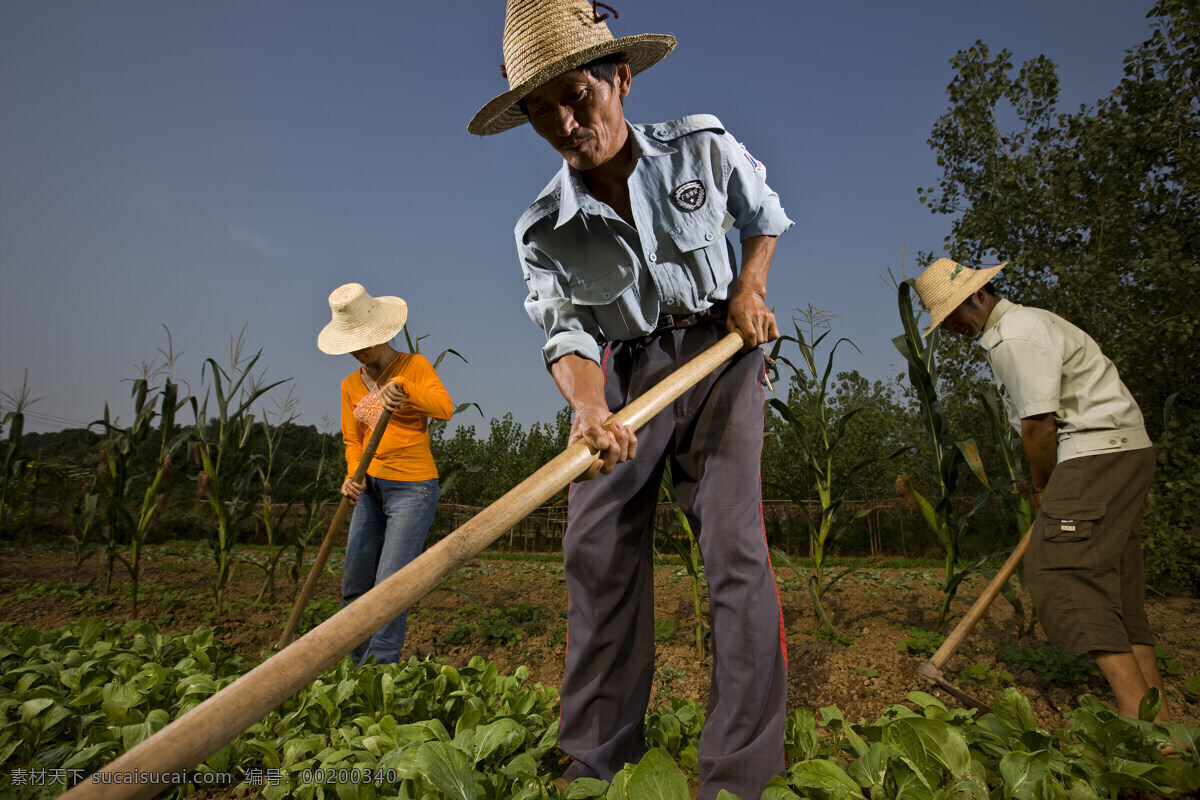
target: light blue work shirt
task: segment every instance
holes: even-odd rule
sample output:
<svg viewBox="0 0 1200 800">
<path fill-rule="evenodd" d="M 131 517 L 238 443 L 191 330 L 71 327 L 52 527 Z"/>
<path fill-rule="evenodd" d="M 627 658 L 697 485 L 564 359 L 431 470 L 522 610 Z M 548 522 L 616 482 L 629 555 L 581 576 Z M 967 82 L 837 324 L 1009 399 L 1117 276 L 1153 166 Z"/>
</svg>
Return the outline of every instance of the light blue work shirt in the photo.
<svg viewBox="0 0 1200 800">
<path fill-rule="evenodd" d="M 524 306 L 532 320 L 544 330 L 548 339 L 542 353 L 548 366 L 569 353 L 600 363 L 599 342 L 633 339 L 654 332 L 661 314 L 694 314 L 725 298 L 738 263 L 725 233 L 735 226 L 742 238 L 779 235 L 793 225 L 765 180 L 765 167 L 729 134 L 714 115 L 692 115 L 670 122 L 647 125 L 629 124 L 636 162 L 628 181 L 634 226 L 627 224 L 613 209 L 589 193 L 579 173 L 566 164 L 519 219 L 514 232 L 528 293 Z"/>
</svg>

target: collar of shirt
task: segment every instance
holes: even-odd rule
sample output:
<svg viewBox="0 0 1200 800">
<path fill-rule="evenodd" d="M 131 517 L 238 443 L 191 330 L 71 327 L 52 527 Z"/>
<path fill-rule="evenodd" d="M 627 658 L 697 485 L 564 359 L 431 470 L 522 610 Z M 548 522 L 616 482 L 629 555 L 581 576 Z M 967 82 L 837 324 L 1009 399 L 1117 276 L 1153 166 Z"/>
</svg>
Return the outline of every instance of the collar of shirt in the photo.
<svg viewBox="0 0 1200 800">
<path fill-rule="evenodd" d="M 980 346 L 986 350 L 991 350 L 999 341 L 999 334 L 996 329 L 1000 319 L 1008 312 L 1017 305 L 1007 299 L 1001 298 L 994 307 L 985 322 L 979 342 Z"/>
<path fill-rule="evenodd" d="M 619 219 L 607 205 L 596 200 L 587 189 L 581 174 L 572 168 L 564 161 L 557 177 L 559 188 L 559 210 L 555 225 L 556 229 L 562 226 L 580 212 Z M 642 157 L 652 157 L 668 155 L 676 153 L 676 149 L 647 135 L 640 126 L 627 123 L 634 149 L 635 169 L 633 177 L 636 173 L 636 160 Z"/>
</svg>

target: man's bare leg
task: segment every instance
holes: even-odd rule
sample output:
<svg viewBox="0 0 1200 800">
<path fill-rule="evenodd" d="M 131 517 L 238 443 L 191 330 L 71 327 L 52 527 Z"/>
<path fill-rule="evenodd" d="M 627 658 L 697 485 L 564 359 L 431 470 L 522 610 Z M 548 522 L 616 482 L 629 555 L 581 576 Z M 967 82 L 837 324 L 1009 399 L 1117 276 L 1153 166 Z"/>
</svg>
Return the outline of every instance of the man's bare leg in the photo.
<svg viewBox="0 0 1200 800">
<path fill-rule="evenodd" d="M 1102 673 L 1112 689 L 1117 702 L 1117 712 L 1123 716 L 1137 718 L 1141 701 L 1151 687 L 1158 688 L 1164 700 L 1154 721 L 1158 722 L 1170 719 L 1165 700 L 1165 692 L 1153 645 L 1133 645 L 1133 652 L 1107 652 L 1095 651 L 1091 653 Z"/>
</svg>

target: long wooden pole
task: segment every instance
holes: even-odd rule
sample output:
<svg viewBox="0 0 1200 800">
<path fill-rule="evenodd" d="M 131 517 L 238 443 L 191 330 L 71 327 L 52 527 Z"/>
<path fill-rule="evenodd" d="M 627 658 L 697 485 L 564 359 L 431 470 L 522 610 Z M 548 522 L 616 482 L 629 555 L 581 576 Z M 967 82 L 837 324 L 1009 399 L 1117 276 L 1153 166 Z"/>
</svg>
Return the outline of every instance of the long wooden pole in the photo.
<svg viewBox="0 0 1200 800">
<path fill-rule="evenodd" d="M 983 592 L 931 658 L 918 665 L 917 672 L 925 678 L 963 702 L 986 712 L 991 710 L 987 705 L 953 684 L 942 674 L 941 669 L 957 651 L 967 636 L 983 616 L 1018 567 L 1028 547 L 1033 529 L 1031 525 L 1001 568 L 985 588 Z"/>
<path fill-rule="evenodd" d="M 577 442 L 429 550 L 317 627 L 216 694 L 178 718 L 64 794 L 70 800 L 105 800 L 152 797 L 168 787 L 169 776 L 199 764 L 296 692 L 384 624 L 432 590 L 503 533 L 587 469 L 596 455 L 585 443 Z M 732 332 L 612 417 L 635 430 L 743 348 L 741 334 Z"/>
<path fill-rule="evenodd" d="M 329 556 L 352 506 L 348 497 L 342 496 L 340 502 L 300 592 L 297 596 L 280 638 L 275 646 L 277 650 L 282 649 L 292 642 L 304 610 L 312 596 Z M 381 412 L 373 431 L 365 447 L 353 477 L 353 483 L 362 484 L 374 455 L 390 420 L 392 412 L 385 407 Z M 381 386 L 389 380 L 391 371 L 397 361 L 392 361 L 379 377 L 377 385 Z"/>
</svg>

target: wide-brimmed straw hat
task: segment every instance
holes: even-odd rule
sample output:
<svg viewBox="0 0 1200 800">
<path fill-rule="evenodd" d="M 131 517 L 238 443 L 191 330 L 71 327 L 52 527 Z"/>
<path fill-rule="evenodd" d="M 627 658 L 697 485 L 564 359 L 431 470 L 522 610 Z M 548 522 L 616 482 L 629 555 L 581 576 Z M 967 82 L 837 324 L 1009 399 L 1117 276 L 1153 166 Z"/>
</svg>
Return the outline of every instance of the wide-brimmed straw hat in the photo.
<svg viewBox="0 0 1200 800">
<path fill-rule="evenodd" d="M 337 288 L 329 295 L 329 304 L 332 311 L 332 320 L 318 334 L 318 349 L 328 354 L 345 354 L 388 342 L 403 329 L 407 316 L 407 305 L 403 299 L 391 296 L 373 297 L 359 283 L 348 283 Z"/>
<path fill-rule="evenodd" d="M 614 39 L 605 22 L 609 14 L 598 12 L 596 5 L 617 13 L 604 4 L 578 0 L 508 0 L 502 46 L 504 59 L 503 74 L 508 78 L 510 90 L 492 100 L 477 113 L 468 125 L 469 132 L 479 135 L 491 135 L 523 124 L 529 120 L 517 104 L 530 93 L 560 75 L 604 56 L 622 52 L 635 76 L 669 54 L 676 44 L 674 36 L 662 34 L 644 34 Z"/>
<path fill-rule="evenodd" d="M 990 268 L 974 269 L 966 267 L 948 258 L 941 258 L 931 263 L 915 281 L 915 286 L 922 303 L 930 314 L 930 327 L 922 336 L 927 336 L 935 329 L 965 300 L 987 284 L 1008 262 Z"/>
</svg>

